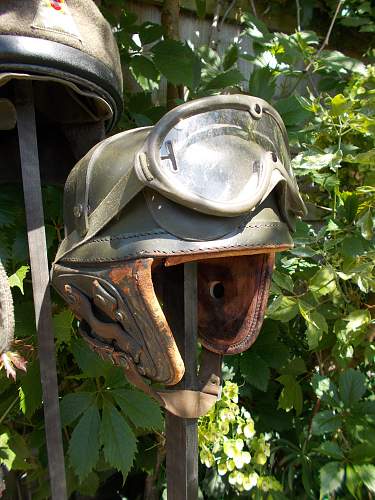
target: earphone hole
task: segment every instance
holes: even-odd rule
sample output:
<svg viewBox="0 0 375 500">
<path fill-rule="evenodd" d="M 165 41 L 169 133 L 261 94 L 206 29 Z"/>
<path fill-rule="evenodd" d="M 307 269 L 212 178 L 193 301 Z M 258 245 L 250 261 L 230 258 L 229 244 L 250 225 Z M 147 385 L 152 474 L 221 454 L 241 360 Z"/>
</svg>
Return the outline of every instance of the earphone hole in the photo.
<svg viewBox="0 0 375 500">
<path fill-rule="evenodd" d="M 225 290 L 224 286 L 222 282 L 217 281 L 210 284 L 210 294 L 213 298 L 218 299 L 220 299 L 224 297 Z"/>
</svg>

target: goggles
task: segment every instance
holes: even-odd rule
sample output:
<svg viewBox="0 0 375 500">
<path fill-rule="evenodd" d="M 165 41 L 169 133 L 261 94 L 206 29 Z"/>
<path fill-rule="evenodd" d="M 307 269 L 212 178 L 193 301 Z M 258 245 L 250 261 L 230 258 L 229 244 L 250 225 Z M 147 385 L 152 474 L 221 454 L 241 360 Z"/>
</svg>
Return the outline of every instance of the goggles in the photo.
<svg viewBox="0 0 375 500">
<path fill-rule="evenodd" d="M 277 112 L 263 100 L 243 95 L 230 95 L 205 98 L 187 103 L 171 111 L 154 126 L 141 151 L 136 157 L 135 170 L 140 181 L 145 185 L 159 192 L 171 200 L 195 210 L 208 214 L 228 217 L 236 216 L 252 210 L 267 197 L 277 184 L 284 182 L 287 193 L 287 213 L 290 209 L 294 215 L 304 215 L 304 207 L 291 168 L 285 128 Z"/>
<path fill-rule="evenodd" d="M 253 211 L 276 187 L 279 208 L 283 218 L 293 230 L 295 216 L 304 216 L 305 207 L 299 193 L 298 187 L 291 169 L 286 130 L 278 113 L 262 99 L 243 95 L 226 95 L 200 99 L 183 104 L 166 114 L 149 132 L 145 142 L 138 141 L 146 129 L 130 130 L 109 138 L 91 150 L 79 163 L 80 175 L 74 177 L 74 188 L 76 201 L 74 224 L 68 224 L 66 237 L 59 249 L 57 260 L 96 235 L 107 224 L 116 218 L 121 211 L 138 193 L 147 188 L 159 193 L 173 202 L 199 212 L 220 217 L 234 217 Z M 97 177 L 97 172 L 106 170 L 109 175 L 108 164 L 113 172 L 122 171 L 122 176 L 108 193 L 107 182 L 95 182 L 95 200 L 90 185 Z"/>
</svg>

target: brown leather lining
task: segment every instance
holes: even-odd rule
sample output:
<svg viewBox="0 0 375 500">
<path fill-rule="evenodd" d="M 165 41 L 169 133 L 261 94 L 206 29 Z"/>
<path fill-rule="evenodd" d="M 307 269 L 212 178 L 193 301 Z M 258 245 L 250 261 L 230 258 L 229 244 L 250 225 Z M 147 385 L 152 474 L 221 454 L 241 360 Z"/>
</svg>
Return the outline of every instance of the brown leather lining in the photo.
<svg viewBox="0 0 375 500">
<path fill-rule="evenodd" d="M 259 333 L 267 304 L 270 282 L 275 259 L 275 253 L 267 254 L 221 258 L 200 262 L 198 266 L 198 332 L 202 343 L 207 349 L 220 354 L 236 354 L 242 352 L 250 347 Z"/>
</svg>

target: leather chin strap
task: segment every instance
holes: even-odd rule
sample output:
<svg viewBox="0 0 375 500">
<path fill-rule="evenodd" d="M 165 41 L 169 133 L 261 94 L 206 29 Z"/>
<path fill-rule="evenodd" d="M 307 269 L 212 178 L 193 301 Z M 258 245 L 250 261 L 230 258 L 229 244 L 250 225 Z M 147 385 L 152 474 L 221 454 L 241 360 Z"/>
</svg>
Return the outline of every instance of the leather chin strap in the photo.
<svg viewBox="0 0 375 500">
<path fill-rule="evenodd" d="M 222 357 L 203 348 L 200 370 L 198 376 L 198 390 L 156 390 L 146 383 L 137 371 L 133 361 L 128 358 L 122 365 L 127 378 L 132 384 L 150 396 L 169 412 L 181 418 L 197 418 L 207 413 L 214 405 L 221 395 L 221 365 Z"/>
<path fill-rule="evenodd" d="M 110 359 L 113 363 L 122 367 L 129 382 L 142 391 L 150 396 L 161 406 L 178 417 L 195 419 L 206 414 L 214 405 L 221 396 L 221 372 L 222 356 L 203 348 L 200 369 L 198 375 L 198 384 L 197 390 L 156 390 L 144 380 L 137 370 L 136 365 L 130 355 L 121 351 L 117 351 L 113 348 L 90 335 L 80 327 L 80 333 L 92 349 L 103 358 Z"/>
</svg>

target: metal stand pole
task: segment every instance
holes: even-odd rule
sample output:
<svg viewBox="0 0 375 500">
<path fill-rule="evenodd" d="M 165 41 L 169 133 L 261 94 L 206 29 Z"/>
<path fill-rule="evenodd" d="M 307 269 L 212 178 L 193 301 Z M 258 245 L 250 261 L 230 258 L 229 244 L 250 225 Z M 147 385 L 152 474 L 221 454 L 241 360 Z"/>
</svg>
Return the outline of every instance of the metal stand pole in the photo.
<svg viewBox="0 0 375 500">
<path fill-rule="evenodd" d="M 28 234 L 29 249 L 32 277 L 34 304 L 38 336 L 39 354 L 44 410 L 49 472 L 52 496 L 53 500 L 67 500 L 64 461 L 58 395 L 58 390 L 55 355 L 50 294 L 49 287 L 49 272 L 45 234 L 37 141 L 32 82 L 23 80 L 16 83 L 16 104 L 20 154 Z"/>
<path fill-rule="evenodd" d="M 185 419 L 177 417 L 167 412 L 166 419 L 166 446 L 167 484 L 168 500 L 196 500 L 198 495 L 198 442 L 197 419 Z M 197 383 L 197 263 L 192 263 L 184 263 L 183 290 L 183 298 L 178 294 L 178 290 L 168 286 L 167 293 L 170 297 L 165 301 L 166 311 L 171 313 L 171 325 L 181 354 L 185 364 L 185 375 L 178 387 L 186 389 L 196 389 Z"/>
</svg>

